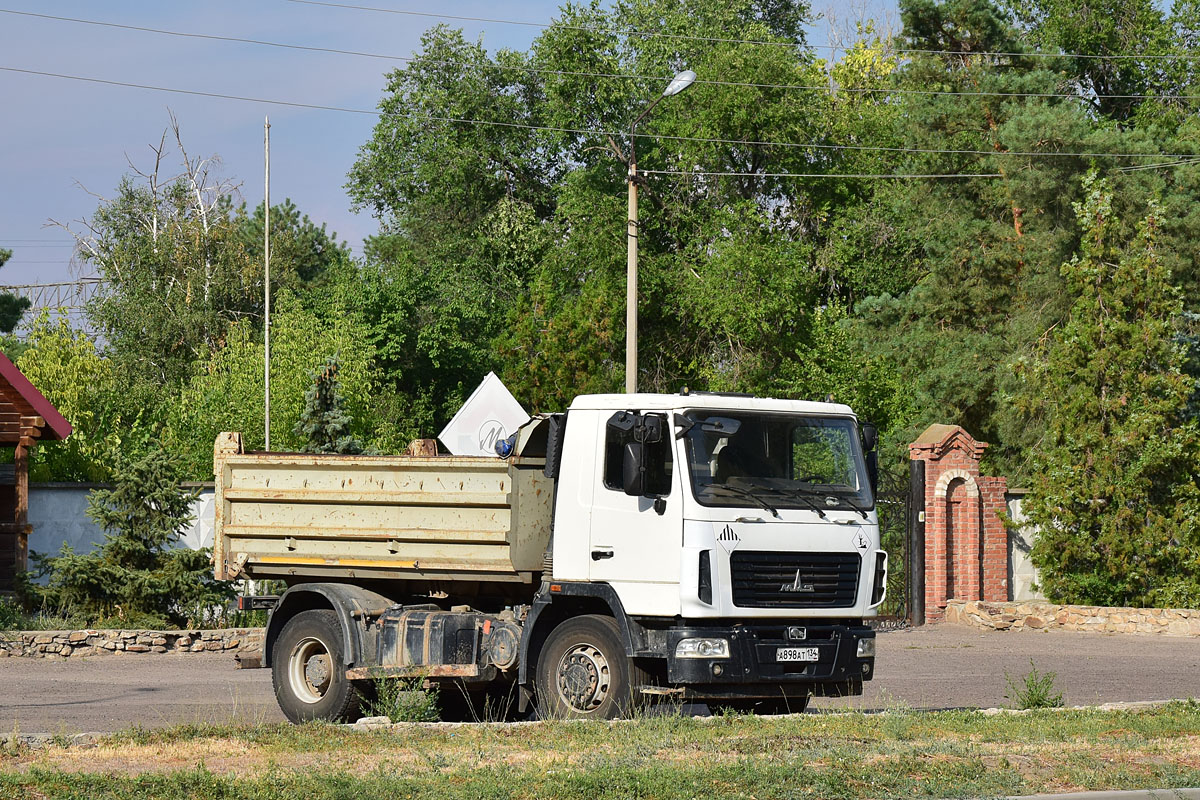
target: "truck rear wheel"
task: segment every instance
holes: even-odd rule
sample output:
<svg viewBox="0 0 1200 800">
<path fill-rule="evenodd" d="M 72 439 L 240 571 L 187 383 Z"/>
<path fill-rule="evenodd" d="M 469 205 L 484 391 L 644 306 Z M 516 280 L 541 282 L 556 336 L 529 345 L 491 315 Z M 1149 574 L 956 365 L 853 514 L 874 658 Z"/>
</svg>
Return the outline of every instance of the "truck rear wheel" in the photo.
<svg viewBox="0 0 1200 800">
<path fill-rule="evenodd" d="M 635 704 L 645 675 L 625 653 L 616 621 L 609 616 L 585 615 L 565 621 L 551 632 L 538 658 L 535 687 L 540 715 L 547 718 L 568 719 L 574 718 L 613 719 L 626 715 Z"/>
<path fill-rule="evenodd" d="M 337 616 L 332 610 L 316 609 L 300 612 L 285 624 L 273 649 L 272 676 L 277 701 L 285 716 L 294 723 L 320 719 L 333 722 L 350 721 L 356 717 L 361 701 L 357 686 L 345 677 L 343 635 Z"/>
</svg>

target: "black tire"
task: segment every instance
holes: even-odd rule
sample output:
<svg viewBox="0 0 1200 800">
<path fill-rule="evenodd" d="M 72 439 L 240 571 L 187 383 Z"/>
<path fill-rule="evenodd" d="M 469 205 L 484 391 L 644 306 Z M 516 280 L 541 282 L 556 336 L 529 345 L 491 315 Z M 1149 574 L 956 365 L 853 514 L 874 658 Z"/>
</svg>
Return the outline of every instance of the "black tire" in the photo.
<svg viewBox="0 0 1200 800">
<path fill-rule="evenodd" d="M 339 722 L 356 720 L 362 699 L 358 687 L 345 677 L 344 644 L 341 626 L 334 611 L 321 609 L 300 612 L 285 624 L 273 648 L 272 677 L 278 704 L 287 718 L 294 723 L 316 720 Z"/>
<path fill-rule="evenodd" d="M 566 719 L 613 719 L 625 716 L 640 702 L 640 690 L 646 676 L 626 654 L 616 621 L 608 616 L 586 615 L 570 619 L 562 623 L 551 632 L 539 655 L 536 668 L 535 686 L 539 715 L 543 718 Z"/>
<path fill-rule="evenodd" d="M 749 713 L 762 716 L 802 713 L 806 710 L 810 697 L 787 697 L 714 701 L 708 703 L 710 714 L 715 715 L 726 713 Z"/>
</svg>

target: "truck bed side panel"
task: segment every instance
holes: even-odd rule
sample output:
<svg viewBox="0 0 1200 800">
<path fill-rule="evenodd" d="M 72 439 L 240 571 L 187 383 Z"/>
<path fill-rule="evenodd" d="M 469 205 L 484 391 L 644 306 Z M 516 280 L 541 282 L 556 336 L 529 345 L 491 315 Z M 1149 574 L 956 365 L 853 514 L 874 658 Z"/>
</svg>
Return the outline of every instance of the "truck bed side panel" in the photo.
<svg viewBox="0 0 1200 800">
<path fill-rule="evenodd" d="M 348 456 L 241 452 L 240 435 L 223 433 L 216 445 L 217 522 L 213 549 L 217 577 L 363 579 L 374 578 L 435 580 L 529 581 L 540 568 L 549 536 L 552 483 L 541 474 L 541 460 L 462 457 Z"/>
</svg>

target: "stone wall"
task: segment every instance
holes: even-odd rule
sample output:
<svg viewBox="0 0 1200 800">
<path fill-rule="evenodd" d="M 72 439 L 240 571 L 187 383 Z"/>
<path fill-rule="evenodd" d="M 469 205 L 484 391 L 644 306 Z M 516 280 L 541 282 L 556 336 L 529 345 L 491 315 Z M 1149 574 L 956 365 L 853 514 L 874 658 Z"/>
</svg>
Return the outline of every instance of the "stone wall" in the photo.
<svg viewBox="0 0 1200 800">
<path fill-rule="evenodd" d="M 17 656 L 40 658 L 59 658 L 104 655 L 117 653 L 148 654 L 212 652 L 226 652 L 233 654 L 262 652 L 263 628 L 240 628 L 236 629 L 163 631 L 130 630 L 22 631 L 0 632 L 0 657 Z"/>
<path fill-rule="evenodd" d="M 1081 606 L 1069 606 L 1038 602 L 1026 603 L 998 603 L 950 600 L 945 607 L 945 621 L 993 630 L 1015 630 L 1020 629 L 1043 630 L 1054 629 L 1114 633 L 1142 633 L 1200 637 L 1200 610 Z"/>
</svg>

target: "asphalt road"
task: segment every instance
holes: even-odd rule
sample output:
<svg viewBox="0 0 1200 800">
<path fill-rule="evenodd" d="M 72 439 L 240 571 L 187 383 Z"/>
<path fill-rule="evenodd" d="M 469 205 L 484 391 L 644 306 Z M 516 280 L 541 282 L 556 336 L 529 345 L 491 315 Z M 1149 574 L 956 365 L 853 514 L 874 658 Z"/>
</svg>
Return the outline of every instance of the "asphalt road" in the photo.
<svg viewBox="0 0 1200 800">
<path fill-rule="evenodd" d="M 1057 672 L 1056 686 L 1068 705 L 1200 697 L 1200 642 L 1189 638 L 1064 632 L 983 632 L 967 627 L 940 625 L 879 634 L 876 676 L 860 698 L 814 700 L 813 708 L 857 707 L 866 709 L 988 707 L 1007 706 L 1005 672 L 1017 681 L 1030 670 L 1030 658 L 1039 670 Z M 269 670 L 237 670 L 230 655 L 204 653 L 189 655 L 111 655 L 56 661 L 9 657 L 0 660 L 0 730 L 25 734 L 66 734 L 127 729 L 134 726 L 159 727 L 188 722 L 213 723 L 283 721 L 274 699 Z"/>
</svg>

